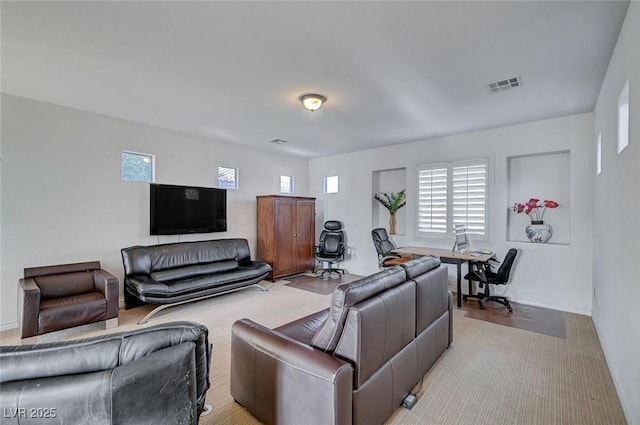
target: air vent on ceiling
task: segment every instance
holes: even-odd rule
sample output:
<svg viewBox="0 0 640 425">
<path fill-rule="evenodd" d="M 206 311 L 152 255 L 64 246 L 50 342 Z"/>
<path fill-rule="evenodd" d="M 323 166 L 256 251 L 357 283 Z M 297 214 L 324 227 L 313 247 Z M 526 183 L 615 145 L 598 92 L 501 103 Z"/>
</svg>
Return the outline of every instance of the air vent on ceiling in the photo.
<svg viewBox="0 0 640 425">
<path fill-rule="evenodd" d="M 277 145 L 285 143 L 287 143 L 287 141 L 282 139 L 272 139 L 274 140 L 270 140 L 269 143 L 277 144 Z"/>
<path fill-rule="evenodd" d="M 516 76 L 504 79 L 494 82 L 487 84 L 490 93 L 495 93 L 509 89 L 519 87 L 523 84 L 520 76 Z"/>
</svg>

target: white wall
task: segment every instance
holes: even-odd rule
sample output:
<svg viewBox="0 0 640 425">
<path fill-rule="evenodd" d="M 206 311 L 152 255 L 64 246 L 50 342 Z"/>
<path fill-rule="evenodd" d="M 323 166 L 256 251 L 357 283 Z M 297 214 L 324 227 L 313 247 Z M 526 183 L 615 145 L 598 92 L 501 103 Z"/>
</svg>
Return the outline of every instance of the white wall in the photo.
<svg viewBox="0 0 640 425">
<path fill-rule="evenodd" d="M 595 178 L 594 211 L 594 254 L 593 261 L 594 283 L 593 319 L 628 422 L 636 425 L 640 424 L 640 311 L 638 304 L 640 296 L 640 193 L 638 187 L 640 177 L 640 2 L 631 2 L 594 111 L 594 131 L 591 137 L 591 149 L 595 152 L 597 135 L 602 133 L 602 173 Z M 620 153 L 617 153 L 617 112 L 618 96 L 626 80 L 630 80 L 630 145 Z"/>
<path fill-rule="evenodd" d="M 2 212 L 2 269 L 0 289 L 0 327 L 5 328 L 15 326 L 16 318 L 17 283 L 24 267 L 93 260 L 101 260 L 103 267 L 122 279 L 123 272 L 120 249 L 134 244 L 153 244 L 177 241 L 179 236 L 149 236 L 149 185 L 145 183 L 120 181 L 120 165 L 122 149 L 156 154 L 156 182 L 214 187 L 217 183 L 217 165 L 231 165 L 239 167 L 240 190 L 228 192 L 228 232 L 183 236 L 181 240 L 197 240 L 236 237 L 247 238 L 254 255 L 256 238 L 256 195 L 279 193 L 279 174 L 293 174 L 299 195 L 307 195 L 308 160 L 238 146 L 14 96 L 2 95 Z"/>
<path fill-rule="evenodd" d="M 594 169 L 594 153 L 592 147 L 593 118 L 591 113 L 451 136 L 334 156 L 312 159 L 309 163 L 310 194 L 318 198 L 317 229 L 326 218 L 344 221 L 351 255 L 344 265 L 352 273 L 365 274 L 377 271 L 377 257 L 370 235 L 372 227 L 372 171 L 406 167 L 407 204 L 406 209 L 406 237 L 398 239 L 402 244 L 451 247 L 454 240 L 429 240 L 416 237 L 416 167 L 420 164 L 488 155 L 492 158 L 493 188 L 490 194 L 490 227 L 491 241 L 485 245 L 474 243 L 475 248 L 490 247 L 501 258 L 511 246 L 520 250 L 508 295 L 516 301 L 590 315 L 592 270 L 586 263 L 592 256 L 592 189 Z M 509 210 L 506 181 L 507 157 L 570 150 L 570 167 L 571 241 L 565 245 L 542 244 L 508 241 L 506 227 Z M 340 179 L 340 193 L 327 195 L 322 193 L 322 175 L 338 175 Z M 454 267 L 450 268 L 450 284 L 454 283 Z"/>
</svg>

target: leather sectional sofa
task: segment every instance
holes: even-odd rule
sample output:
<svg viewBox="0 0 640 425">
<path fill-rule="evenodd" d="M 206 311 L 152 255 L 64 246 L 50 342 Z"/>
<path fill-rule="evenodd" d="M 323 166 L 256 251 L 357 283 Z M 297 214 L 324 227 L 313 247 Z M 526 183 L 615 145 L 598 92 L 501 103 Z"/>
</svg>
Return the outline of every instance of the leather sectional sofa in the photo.
<svg viewBox="0 0 640 425">
<path fill-rule="evenodd" d="M 127 247 L 121 250 L 125 274 L 124 288 L 125 308 L 129 309 L 142 303 L 159 304 L 160 306 L 146 316 L 139 323 L 144 323 L 154 314 L 163 308 L 182 303 L 201 299 L 254 285 L 264 289 L 258 283 L 267 277 L 272 267 L 263 262 L 251 260 L 250 250 L 246 239 L 220 239 L 216 240 Z"/>
<path fill-rule="evenodd" d="M 137 330 L 78 340 L 15 346 L 0 346 L 0 408 L 3 413 L 2 424 L 36 424 L 49 423 L 72 424 L 197 424 L 200 413 L 204 411 L 206 393 L 209 387 L 209 371 L 211 356 L 211 346 L 208 341 L 208 331 L 205 326 L 194 322 L 174 322 Z"/>
<path fill-rule="evenodd" d="M 405 398 L 452 342 L 452 297 L 449 291 L 447 270 L 435 257 L 425 257 L 393 267 L 351 283 L 342 284 L 334 290 L 329 308 L 271 330 L 248 319 L 238 320 L 232 327 L 231 356 L 231 393 L 235 400 L 265 424 L 382 424 Z"/>
</svg>

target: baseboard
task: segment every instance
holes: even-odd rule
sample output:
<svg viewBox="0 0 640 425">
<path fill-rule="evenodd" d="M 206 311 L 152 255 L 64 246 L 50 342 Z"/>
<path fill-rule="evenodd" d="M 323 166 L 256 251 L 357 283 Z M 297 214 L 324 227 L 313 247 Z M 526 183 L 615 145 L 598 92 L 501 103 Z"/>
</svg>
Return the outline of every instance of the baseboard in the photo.
<svg viewBox="0 0 640 425">
<path fill-rule="evenodd" d="M 11 321 L 13 322 L 1 323 L 0 326 L 0 331 L 2 331 L 17 328 L 18 326 L 18 325 L 17 321 Z"/>
</svg>

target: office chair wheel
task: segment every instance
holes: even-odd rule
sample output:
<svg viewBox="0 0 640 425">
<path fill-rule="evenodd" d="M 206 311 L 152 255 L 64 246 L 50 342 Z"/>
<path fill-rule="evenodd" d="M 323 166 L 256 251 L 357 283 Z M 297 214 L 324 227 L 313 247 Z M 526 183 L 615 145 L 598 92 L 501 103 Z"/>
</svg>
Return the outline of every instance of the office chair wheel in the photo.
<svg viewBox="0 0 640 425">
<path fill-rule="evenodd" d="M 486 307 L 483 303 L 479 301 L 479 303 L 480 309 L 485 310 L 486 308 Z"/>
<path fill-rule="evenodd" d="M 507 305 L 507 308 L 510 313 L 513 313 L 513 308 L 509 305 Z"/>
</svg>

